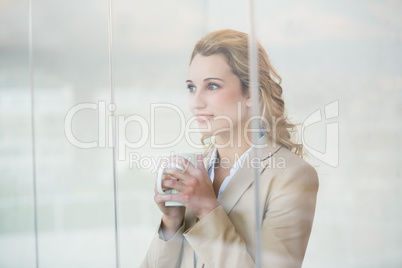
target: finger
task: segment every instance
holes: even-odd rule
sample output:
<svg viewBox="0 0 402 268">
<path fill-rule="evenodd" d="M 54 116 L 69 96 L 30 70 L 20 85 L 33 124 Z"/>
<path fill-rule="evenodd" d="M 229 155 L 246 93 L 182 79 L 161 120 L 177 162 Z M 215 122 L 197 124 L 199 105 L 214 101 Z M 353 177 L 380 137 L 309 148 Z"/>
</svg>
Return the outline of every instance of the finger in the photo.
<svg viewBox="0 0 402 268">
<path fill-rule="evenodd" d="M 188 159 L 178 156 L 174 159 L 180 166 L 182 166 L 184 170 L 185 171 L 183 173 L 187 172 L 190 176 L 195 176 L 197 173 L 198 172 L 196 166 L 193 165 Z"/>
<path fill-rule="evenodd" d="M 158 192 L 157 188 L 155 186 L 154 191 L 154 196 L 158 195 L 162 195 L 162 194 Z M 163 191 L 166 191 L 168 189 L 164 188 L 163 187 Z"/>
<path fill-rule="evenodd" d="M 176 185 L 169 182 L 176 182 L 180 180 L 172 175 L 168 174 L 162 174 L 161 183 L 161 188 L 163 192 L 166 192 L 166 190 L 177 187 Z M 158 192 L 158 188 L 156 184 L 155 183 L 154 191 Z M 177 186 L 181 189 L 183 187 L 179 186 Z M 171 187 L 172 184 L 175 187 Z"/>
<path fill-rule="evenodd" d="M 181 201 L 180 198 L 181 198 L 180 194 L 159 194 L 159 193 L 154 196 L 155 203 L 163 203 L 167 201 Z"/>
<path fill-rule="evenodd" d="M 184 190 L 185 190 L 186 185 L 181 181 L 177 179 L 172 177 L 172 179 L 168 180 L 162 181 L 162 186 L 165 188 L 170 189 L 174 189 L 180 192 Z"/>
<path fill-rule="evenodd" d="M 182 180 L 186 180 L 186 179 L 188 176 L 187 172 L 177 167 L 172 167 L 170 168 L 165 168 L 163 172 L 163 174 L 162 183 L 164 179 L 165 180 L 173 178 L 177 180 L 177 179 Z"/>
<path fill-rule="evenodd" d="M 160 195 L 157 191 L 154 195 L 154 201 L 158 204 L 164 203 L 164 202 L 161 197 L 161 193 Z"/>
</svg>

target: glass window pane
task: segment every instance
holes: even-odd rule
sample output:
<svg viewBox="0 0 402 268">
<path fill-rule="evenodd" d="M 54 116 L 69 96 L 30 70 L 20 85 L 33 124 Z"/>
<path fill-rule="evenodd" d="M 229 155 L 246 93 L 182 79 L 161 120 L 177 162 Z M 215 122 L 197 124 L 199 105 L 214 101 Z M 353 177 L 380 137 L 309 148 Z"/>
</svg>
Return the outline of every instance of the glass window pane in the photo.
<svg viewBox="0 0 402 268">
<path fill-rule="evenodd" d="M 32 140 L 31 135 L 31 106 L 28 55 L 28 11 L 26 1 L 3 1 L 0 5 L 0 267 L 34 267 L 35 263 L 34 209 L 33 204 Z"/>
<path fill-rule="evenodd" d="M 37 185 L 38 199 L 39 259 L 41 267 L 112 267 L 115 262 L 112 156 L 111 148 L 99 147 L 99 137 L 98 118 L 102 111 L 100 103 L 109 97 L 108 31 L 107 25 L 108 3 L 95 1 L 40 1 L 33 1 L 33 24 L 35 111 Z"/>
</svg>

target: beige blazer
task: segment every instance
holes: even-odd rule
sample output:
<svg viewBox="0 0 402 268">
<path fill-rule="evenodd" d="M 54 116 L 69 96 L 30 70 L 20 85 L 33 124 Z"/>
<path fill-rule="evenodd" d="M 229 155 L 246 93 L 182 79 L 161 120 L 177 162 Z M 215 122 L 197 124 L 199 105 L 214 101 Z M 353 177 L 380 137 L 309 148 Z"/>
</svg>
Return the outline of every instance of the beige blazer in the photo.
<svg viewBox="0 0 402 268">
<path fill-rule="evenodd" d="M 198 222 L 190 213 L 186 212 L 184 223 L 172 239 L 165 242 L 158 231 L 155 235 L 141 267 L 184 267 L 188 268 L 211 267 L 254 267 L 255 247 L 255 190 L 254 175 L 257 168 L 259 175 L 259 199 L 260 217 L 257 222 L 261 227 L 261 261 L 262 267 L 301 267 L 310 235 L 314 216 L 318 186 L 318 177 L 314 168 L 309 164 L 284 147 L 272 142 L 264 136 L 250 153 L 240 168 L 235 174 L 220 198 L 220 206 L 215 209 Z M 195 266 L 194 250 L 199 255 Z M 256 148 L 264 145 L 266 148 Z"/>
</svg>

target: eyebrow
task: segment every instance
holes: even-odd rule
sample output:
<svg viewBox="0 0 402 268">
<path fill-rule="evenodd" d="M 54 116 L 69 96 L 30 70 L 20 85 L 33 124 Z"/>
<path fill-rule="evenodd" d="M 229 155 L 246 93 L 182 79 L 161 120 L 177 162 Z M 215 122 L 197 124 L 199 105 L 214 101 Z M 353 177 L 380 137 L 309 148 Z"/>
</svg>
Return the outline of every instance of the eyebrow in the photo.
<svg viewBox="0 0 402 268">
<path fill-rule="evenodd" d="M 210 77 L 206 78 L 202 81 L 205 82 L 209 80 L 218 80 L 224 82 L 224 80 L 216 77 Z M 193 81 L 191 80 L 186 80 L 186 83 L 193 83 Z"/>
</svg>

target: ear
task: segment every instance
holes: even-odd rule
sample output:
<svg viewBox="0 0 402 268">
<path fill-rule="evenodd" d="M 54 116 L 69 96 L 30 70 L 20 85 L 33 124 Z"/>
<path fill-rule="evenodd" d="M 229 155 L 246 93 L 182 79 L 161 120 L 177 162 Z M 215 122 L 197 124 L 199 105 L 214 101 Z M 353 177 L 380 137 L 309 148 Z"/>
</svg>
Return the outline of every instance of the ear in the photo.
<svg viewBox="0 0 402 268">
<path fill-rule="evenodd" d="M 247 107 L 250 108 L 252 107 L 252 101 L 251 94 L 248 94 L 246 104 Z"/>
</svg>

